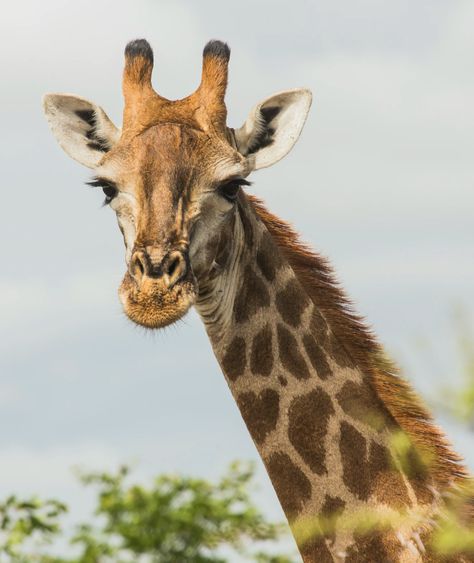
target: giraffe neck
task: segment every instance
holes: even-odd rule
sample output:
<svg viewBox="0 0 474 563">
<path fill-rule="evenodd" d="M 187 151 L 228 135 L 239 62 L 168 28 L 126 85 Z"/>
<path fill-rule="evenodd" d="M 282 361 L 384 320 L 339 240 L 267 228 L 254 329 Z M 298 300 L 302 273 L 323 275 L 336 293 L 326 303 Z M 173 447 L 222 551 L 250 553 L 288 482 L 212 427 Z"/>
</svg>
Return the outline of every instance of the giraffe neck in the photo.
<svg viewBox="0 0 474 563">
<path fill-rule="evenodd" d="M 304 561 L 357 561 L 385 561 L 420 561 L 421 548 L 414 529 L 398 530 L 398 534 L 374 535 L 360 539 L 347 530 L 337 531 L 337 527 L 308 541 L 315 519 L 327 517 L 333 524 L 345 514 L 357 514 L 368 508 L 375 510 L 406 511 L 419 505 L 433 503 L 432 481 L 419 466 L 409 478 L 393 454 L 392 437 L 400 428 L 375 391 L 368 377 L 347 351 L 323 313 L 311 297 L 249 201 L 241 198 L 235 216 L 224 233 L 221 247 L 227 251 L 216 257 L 216 272 L 200 285 L 200 293 L 196 306 L 204 322 L 217 358 L 245 422 L 266 467 L 283 509 L 288 519 Z"/>
</svg>

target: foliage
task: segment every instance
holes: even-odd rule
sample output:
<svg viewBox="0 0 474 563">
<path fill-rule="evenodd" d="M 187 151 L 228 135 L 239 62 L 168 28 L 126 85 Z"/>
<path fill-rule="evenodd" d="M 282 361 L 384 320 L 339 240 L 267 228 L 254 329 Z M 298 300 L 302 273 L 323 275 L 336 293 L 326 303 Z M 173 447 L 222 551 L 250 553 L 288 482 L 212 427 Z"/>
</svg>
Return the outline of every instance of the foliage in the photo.
<svg viewBox="0 0 474 563">
<path fill-rule="evenodd" d="M 20 563 L 32 562 L 32 556 L 24 554 L 23 549 L 27 543 L 31 545 L 42 545 L 52 540 L 61 530 L 57 519 L 68 510 L 63 503 L 53 500 L 40 501 L 36 498 L 21 500 L 12 495 L 0 504 L 0 561 L 13 561 Z"/>
<path fill-rule="evenodd" d="M 58 518 L 65 510 L 65 506 L 52 500 L 42 504 L 38 502 L 28 504 L 9 499 L 9 513 L 28 508 L 29 512 L 13 521 L 10 515 L 6 525 L 8 532 L 6 539 L 0 546 L 0 553 L 16 563 L 36 560 L 42 563 L 124 563 L 134 561 L 154 563 L 173 563 L 180 561 L 194 563 L 225 563 L 224 550 L 245 555 L 260 563 L 290 563 L 287 556 L 275 556 L 264 552 L 248 555 L 246 548 L 250 542 L 274 542 L 286 531 L 286 526 L 269 523 L 250 500 L 249 493 L 254 473 L 253 466 L 234 463 L 218 483 L 214 484 L 202 479 L 172 475 L 159 475 L 149 487 L 126 483 L 130 470 L 123 466 L 115 473 L 85 473 L 80 477 L 84 485 L 97 487 L 96 524 L 80 524 L 70 542 L 80 554 L 72 558 L 60 558 L 49 555 L 27 552 L 27 541 L 33 535 L 39 535 L 44 542 L 60 532 Z"/>
<path fill-rule="evenodd" d="M 98 548 L 105 543 L 104 538 L 115 538 L 115 560 L 126 559 L 126 554 L 131 554 L 133 560 L 138 556 L 148 555 L 151 561 L 158 563 L 185 561 L 204 563 L 218 563 L 225 560 L 217 554 L 218 548 L 224 545 L 242 551 L 246 540 L 275 540 L 282 530 L 279 526 L 269 523 L 250 501 L 248 490 L 253 474 L 253 468 L 233 464 L 226 475 L 215 485 L 201 479 L 169 475 L 158 476 L 150 488 L 138 485 L 126 486 L 124 482 L 129 470 L 123 466 L 115 475 L 105 474 L 86 474 L 81 477 L 84 484 L 98 486 L 99 496 L 96 513 L 104 519 L 105 523 L 98 536 L 96 530 L 83 526 L 74 541 L 82 546 L 83 554 L 81 561 L 95 561 L 88 556 L 89 552 L 102 554 Z M 109 551 L 111 546 L 109 541 L 106 546 Z"/>
</svg>

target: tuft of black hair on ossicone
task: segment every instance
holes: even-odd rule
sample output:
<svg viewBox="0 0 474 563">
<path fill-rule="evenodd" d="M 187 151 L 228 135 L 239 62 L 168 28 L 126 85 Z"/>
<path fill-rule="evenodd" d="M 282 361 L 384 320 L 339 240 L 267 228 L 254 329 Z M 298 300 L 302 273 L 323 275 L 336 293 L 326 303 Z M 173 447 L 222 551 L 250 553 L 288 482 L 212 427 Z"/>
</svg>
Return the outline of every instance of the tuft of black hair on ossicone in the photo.
<svg viewBox="0 0 474 563">
<path fill-rule="evenodd" d="M 136 39 L 131 41 L 126 45 L 125 52 L 125 56 L 128 58 L 132 58 L 140 56 L 153 63 L 153 52 L 151 47 L 147 40 L 143 39 Z"/>
<path fill-rule="evenodd" d="M 205 46 L 203 52 L 203 56 L 205 57 L 209 56 L 221 58 L 227 61 L 230 59 L 230 50 L 229 46 L 225 43 L 221 41 L 217 40 L 210 40 Z"/>
</svg>

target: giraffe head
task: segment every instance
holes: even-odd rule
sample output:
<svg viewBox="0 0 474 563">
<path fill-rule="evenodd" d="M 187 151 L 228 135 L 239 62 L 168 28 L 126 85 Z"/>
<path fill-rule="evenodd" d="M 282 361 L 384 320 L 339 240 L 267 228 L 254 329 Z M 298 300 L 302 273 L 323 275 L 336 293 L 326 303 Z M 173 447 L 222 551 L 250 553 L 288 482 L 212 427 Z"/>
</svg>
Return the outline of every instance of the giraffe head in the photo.
<svg viewBox="0 0 474 563">
<path fill-rule="evenodd" d="M 157 94 L 151 84 L 153 53 L 146 40 L 135 40 L 126 45 L 123 80 L 124 110 L 122 131 L 113 124 L 101 107 L 80 97 L 64 94 L 47 94 L 44 99 L 44 110 L 53 133 L 67 154 L 95 172 L 91 185 L 103 188 L 106 203 L 115 211 L 125 244 L 127 269 L 119 292 L 126 314 L 137 323 L 150 328 L 158 328 L 174 322 L 184 315 L 193 303 L 200 283 L 212 270 L 222 227 L 232 219 L 241 187 L 249 183 L 245 180 L 252 171 L 271 165 L 287 154 L 299 136 L 311 104 L 311 93 L 304 89 L 284 91 L 266 99 L 255 107 L 241 128 L 234 130 L 227 127 L 225 97 L 230 49 L 220 41 L 210 41 L 204 49 L 201 83 L 195 92 L 183 99 L 171 101 Z"/>
</svg>

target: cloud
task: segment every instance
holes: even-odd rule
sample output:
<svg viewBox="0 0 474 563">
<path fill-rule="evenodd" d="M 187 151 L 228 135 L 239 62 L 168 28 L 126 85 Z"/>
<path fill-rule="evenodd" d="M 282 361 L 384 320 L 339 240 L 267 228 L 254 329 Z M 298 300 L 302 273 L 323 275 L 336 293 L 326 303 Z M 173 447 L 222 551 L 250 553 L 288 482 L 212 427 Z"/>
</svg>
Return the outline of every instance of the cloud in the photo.
<svg viewBox="0 0 474 563">
<path fill-rule="evenodd" d="M 413 292 L 426 289 L 427 279 L 431 280 L 431 289 L 439 290 L 452 287 L 453 270 L 459 278 L 458 288 L 463 289 L 467 294 L 471 286 L 471 281 L 474 277 L 474 262 L 465 260 L 466 255 L 471 251 L 470 244 L 456 250 L 448 248 L 428 248 L 424 250 L 422 248 L 388 249 L 385 255 L 369 253 L 346 260 L 344 268 L 353 282 L 372 290 L 387 292 L 391 290 L 402 291 L 406 289 Z"/>
<path fill-rule="evenodd" d="M 51 447 L 38 450 L 32 448 L 18 447 L 3 448 L 0 453 L 2 458 L 2 480 L 0 486 L 0 497 L 4 497 L 14 491 L 26 495 L 56 495 L 66 494 L 71 484 L 75 479 L 73 470 L 79 466 L 90 469 L 99 468 L 105 470 L 112 470 L 116 468 L 119 462 L 119 456 L 117 452 L 103 444 L 84 443 L 71 446 Z M 34 474 L 31 473 L 34 467 Z"/>
<path fill-rule="evenodd" d="M 60 340 L 64 334 L 82 330 L 101 319 L 107 311 L 119 314 L 120 308 L 112 280 L 116 277 L 109 271 L 70 276 L 65 275 L 55 281 L 40 278 L 0 279 L 0 308 L 2 312 L 0 319 L 0 334 L 4 335 L 0 342 L 0 351 L 3 362 L 10 356 L 26 349 L 32 354 L 52 342 Z"/>
<path fill-rule="evenodd" d="M 342 220 L 352 229 L 355 223 L 378 214 L 395 213 L 404 218 L 442 216 L 452 221 L 468 220 L 474 200 L 471 152 L 474 139 L 474 108 L 470 101 L 474 94 L 474 74 L 465 55 L 460 62 L 455 56 L 456 73 L 452 68 L 451 42 L 443 36 L 430 54 L 417 57 L 401 52 L 388 56 L 376 51 L 369 53 L 333 53 L 313 59 L 305 58 L 297 66 L 298 75 L 305 76 L 315 95 L 315 102 L 305 131 L 295 152 L 283 166 L 268 171 L 261 181 L 264 186 L 271 184 L 270 197 L 283 207 L 298 208 L 324 216 L 326 220 Z M 303 202 L 297 198 L 287 201 L 286 186 L 298 183 Z M 474 24 L 472 9 L 464 15 Z M 445 37 L 452 37 L 450 29 Z M 311 161 L 311 173 L 307 168 Z"/>
</svg>

